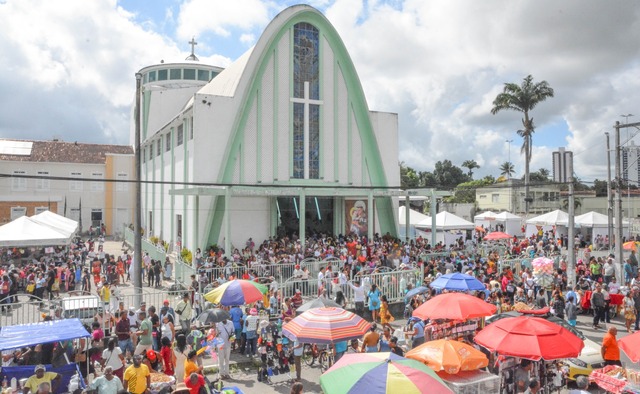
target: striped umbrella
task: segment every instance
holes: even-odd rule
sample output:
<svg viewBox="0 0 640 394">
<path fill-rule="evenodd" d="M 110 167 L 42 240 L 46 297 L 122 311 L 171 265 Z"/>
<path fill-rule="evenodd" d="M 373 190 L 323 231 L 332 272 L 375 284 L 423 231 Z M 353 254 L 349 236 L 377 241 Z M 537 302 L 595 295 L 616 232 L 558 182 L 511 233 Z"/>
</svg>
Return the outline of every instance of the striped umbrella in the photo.
<svg viewBox="0 0 640 394">
<path fill-rule="evenodd" d="M 306 311 L 287 323 L 282 328 L 283 334 L 290 339 L 308 343 L 325 344 L 334 343 L 362 337 L 370 328 L 370 324 L 359 316 L 353 313 L 340 308 L 330 307 L 323 307 Z"/>
<path fill-rule="evenodd" d="M 320 382 L 323 392 L 327 394 L 358 394 L 362 393 L 373 394 L 415 394 L 428 393 L 433 394 L 452 393 L 452 391 L 446 384 L 432 369 L 418 361 L 401 357 L 393 353 L 355 353 L 346 354 L 332 367 L 320 377 Z"/>
<path fill-rule="evenodd" d="M 252 281 L 237 279 L 225 283 L 205 294 L 204 298 L 208 301 L 214 304 L 220 304 L 225 306 L 242 305 L 258 301 L 263 299 L 263 294 L 267 294 L 268 290 L 267 286 Z"/>
</svg>

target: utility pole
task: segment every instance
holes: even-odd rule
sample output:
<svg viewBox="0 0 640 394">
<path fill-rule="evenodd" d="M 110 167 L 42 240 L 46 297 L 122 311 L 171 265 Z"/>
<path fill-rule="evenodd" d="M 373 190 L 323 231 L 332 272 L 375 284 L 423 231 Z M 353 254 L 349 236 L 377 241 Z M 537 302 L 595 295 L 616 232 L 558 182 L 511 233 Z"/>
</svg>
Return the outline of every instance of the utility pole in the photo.
<svg viewBox="0 0 640 394">
<path fill-rule="evenodd" d="M 611 161 L 610 152 L 611 154 L 609 132 L 605 132 L 606 140 L 607 166 L 607 199 L 608 230 L 608 250 L 611 251 L 613 243 L 613 199 L 611 179 Z"/>
<path fill-rule="evenodd" d="M 507 169 L 507 176 L 509 187 L 508 191 L 509 197 L 509 202 L 508 206 L 509 208 L 509 212 L 511 212 L 512 202 L 512 185 L 510 181 L 510 169 L 511 164 L 510 159 L 510 151 L 511 143 L 514 141 L 511 139 L 507 139 L 506 141 L 508 145 L 508 163 L 509 167 Z"/>
<path fill-rule="evenodd" d="M 141 129 L 141 88 L 142 73 L 136 73 L 136 93 L 135 116 L 135 172 L 136 176 L 135 189 L 134 237 L 133 281 L 135 296 L 134 302 L 136 307 L 139 307 L 142 301 L 142 277 L 141 273 L 142 261 L 142 245 L 141 222 Z"/>
<path fill-rule="evenodd" d="M 620 121 L 616 121 L 614 128 L 615 128 L 615 164 L 616 178 L 615 182 L 616 188 L 615 217 L 616 215 L 615 232 L 615 256 L 616 274 L 618 283 L 624 283 L 624 278 L 622 274 L 623 249 L 622 246 L 622 230 L 623 224 L 622 209 L 621 186 L 622 186 L 621 165 L 620 125 Z"/>
</svg>

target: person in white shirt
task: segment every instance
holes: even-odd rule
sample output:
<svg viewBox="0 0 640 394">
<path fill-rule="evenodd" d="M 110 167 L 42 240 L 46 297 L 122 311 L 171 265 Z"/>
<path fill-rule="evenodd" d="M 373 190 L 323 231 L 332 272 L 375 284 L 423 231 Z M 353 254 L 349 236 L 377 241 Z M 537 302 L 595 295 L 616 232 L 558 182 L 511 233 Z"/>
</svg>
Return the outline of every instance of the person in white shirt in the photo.
<svg viewBox="0 0 640 394">
<path fill-rule="evenodd" d="M 608 285 L 609 290 L 609 294 L 619 294 L 620 290 L 620 286 L 617 282 L 617 280 L 614 275 L 611 279 L 611 280 Z"/>
<path fill-rule="evenodd" d="M 350 281 L 347 283 L 352 290 L 354 295 L 354 299 L 356 314 L 362 317 L 364 314 L 364 310 L 365 292 L 364 288 L 358 280 L 354 282 Z"/>
<path fill-rule="evenodd" d="M 93 390 L 97 390 L 97 394 L 116 394 L 125 390 L 121 381 L 118 377 L 114 375 L 112 366 L 107 365 L 104 369 L 104 374 L 99 377 L 94 379 L 90 385 L 89 383 L 89 388 Z"/>
<path fill-rule="evenodd" d="M 220 361 L 220 374 L 223 379 L 230 379 L 229 364 L 231 347 L 231 343 L 235 341 L 235 330 L 233 322 L 226 319 L 216 324 L 216 329 L 219 338 L 223 340 L 223 344 L 218 346 L 218 357 Z"/>
<path fill-rule="evenodd" d="M 318 295 L 321 295 L 322 290 L 325 284 L 324 282 L 325 278 L 324 271 L 325 273 L 325 267 L 321 267 L 321 268 L 318 274 L 317 279 L 318 291 Z"/>
</svg>

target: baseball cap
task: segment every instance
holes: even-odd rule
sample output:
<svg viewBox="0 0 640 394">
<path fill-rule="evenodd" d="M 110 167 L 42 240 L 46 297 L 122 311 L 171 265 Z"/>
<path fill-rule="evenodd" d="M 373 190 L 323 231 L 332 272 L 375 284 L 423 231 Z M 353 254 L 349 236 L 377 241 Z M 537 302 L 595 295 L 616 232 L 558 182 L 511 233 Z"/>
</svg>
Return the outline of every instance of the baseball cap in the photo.
<svg viewBox="0 0 640 394">
<path fill-rule="evenodd" d="M 165 299 L 163 302 L 163 304 L 168 304 L 171 302 L 169 300 Z"/>
<path fill-rule="evenodd" d="M 154 350 L 150 349 L 148 349 L 146 353 L 147 358 L 152 361 L 154 361 L 156 358 L 156 354 Z"/>
<path fill-rule="evenodd" d="M 35 369 L 34 367 L 34 372 L 36 372 L 40 370 L 45 371 L 46 371 L 46 369 L 44 365 L 40 364 L 38 365 L 36 365 Z"/>
</svg>

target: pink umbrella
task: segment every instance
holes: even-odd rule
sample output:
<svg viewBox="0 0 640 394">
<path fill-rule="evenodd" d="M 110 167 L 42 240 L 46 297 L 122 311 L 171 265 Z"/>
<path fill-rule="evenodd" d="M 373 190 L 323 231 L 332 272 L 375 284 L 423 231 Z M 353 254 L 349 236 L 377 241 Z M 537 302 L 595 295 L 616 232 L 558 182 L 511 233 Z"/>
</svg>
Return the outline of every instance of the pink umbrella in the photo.
<svg viewBox="0 0 640 394">
<path fill-rule="evenodd" d="M 512 236 L 508 234 L 503 232 L 496 231 L 490 233 L 483 238 L 485 240 L 498 240 L 509 239 L 513 238 Z"/>
</svg>

